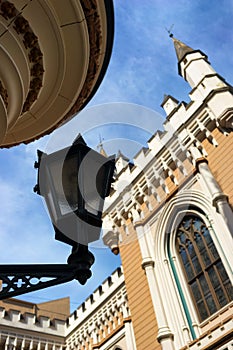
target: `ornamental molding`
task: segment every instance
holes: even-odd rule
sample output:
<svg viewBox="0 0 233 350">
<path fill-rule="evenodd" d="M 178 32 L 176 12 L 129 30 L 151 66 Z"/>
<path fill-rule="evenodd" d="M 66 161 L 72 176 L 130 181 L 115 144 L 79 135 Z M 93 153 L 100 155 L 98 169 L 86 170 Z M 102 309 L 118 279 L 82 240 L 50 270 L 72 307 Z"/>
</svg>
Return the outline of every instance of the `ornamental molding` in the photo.
<svg viewBox="0 0 233 350">
<path fill-rule="evenodd" d="M 202 142 L 205 138 L 212 147 L 219 147 L 213 132 L 218 126 L 218 119 L 210 108 L 211 107 L 207 106 L 201 109 L 198 108 L 198 113 L 192 111 L 192 118 L 189 114 L 189 109 L 186 110 L 186 116 L 183 114 L 184 120 L 177 119 L 176 113 L 168 120 L 164 123 L 164 132 L 157 132 L 148 142 L 148 152 L 140 152 L 135 156 L 134 161 L 135 165 L 127 176 L 129 184 L 124 188 L 116 183 L 123 183 L 124 177 L 124 172 L 119 174 L 116 178 L 115 189 L 110 196 L 105 211 L 110 217 L 114 224 L 119 227 L 123 224 L 127 226 L 130 222 L 134 222 L 132 212 L 138 211 L 138 218 L 144 221 L 157 211 L 189 181 L 191 181 L 197 171 L 197 158 L 191 150 L 197 150 L 200 160 L 207 160 L 208 154 Z M 220 128 L 220 132 L 226 136 L 227 134 Z M 120 187 L 120 191 L 115 190 Z"/>
<path fill-rule="evenodd" d="M 35 337 L 31 334 L 23 334 L 12 332 L 13 331 L 0 330 L 0 341 L 1 349 L 26 349 L 26 348 L 31 350 L 44 349 L 51 349 L 62 350 L 64 347 L 64 343 L 63 339 L 55 339 L 55 337 L 50 337 L 50 338 L 44 334 L 45 335 L 36 334 Z"/>
<path fill-rule="evenodd" d="M 38 332 L 42 332 L 48 335 L 49 334 L 60 337 L 64 336 L 65 332 L 65 326 L 66 322 L 61 320 L 56 319 L 52 320 L 49 317 L 43 316 L 36 317 L 36 315 L 28 312 L 22 313 L 18 310 L 11 310 L 7 311 L 2 307 L 0 307 L 0 322 L 2 327 L 13 327 L 18 330 L 19 335 L 21 333 L 21 329 L 25 330 L 30 329 L 31 332 L 36 335 Z M 46 337 L 45 334 L 42 338 Z"/>
<path fill-rule="evenodd" d="M 215 349 L 228 350 L 232 349 L 233 344 L 233 340 L 228 340 L 231 338 L 232 330 L 232 313 L 233 303 L 227 306 L 227 310 L 225 310 L 225 314 L 222 312 L 214 315 L 215 322 L 213 326 L 211 322 L 211 318 L 207 320 L 208 326 L 203 328 L 204 332 L 196 339 L 192 341 L 186 346 L 182 347 L 181 350 L 198 350 L 201 348 L 206 349 L 210 349 L 210 338 L 211 340 L 211 349 Z M 204 322 L 203 325 L 204 327 Z"/>
<path fill-rule="evenodd" d="M 228 107 L 230 108 L 225 109 L 219 117 L 218 120 L 220 127 L 225 128 L 223 129 L 229 130 L 229 133 L 233 128 L 233 107 Z"/>
<path fill-rule="evenodd" d="M 19 39 L 22 43 L 25 49 L 30 72 L 30 82 L 28 91 L 23 106 L 22 110 L 22 114 L 29 110 L 31 106 L 38 97 L 38 95 L 42 86 L 44 70 L 43 61 L 43 55 L 40 47 L 38 38 L 31 27 L 28 20 L 22 15 L 22 11 L 18 11 L 14 4 L 11 2 L 6 0 L 2 0 L 0 4 L 0 16 L 5 19 L 6 32 L 11 28 L 13 28 L 17 34 Z M 8 103 L 8 98 L 7 90 L 3 88 L 1 83 L 0 93 L 4 100 L 7 109 Z M 1 36 L 2 36 L 6 33 L 2 33 Z"/>
<path fill-rule="evenodd" d="M 72 315 L 68 318 L 67 323 L 67 335 L 73 332 L 77 327 L 81 329 L 78 325 L 83 325 L 86 321 L 89 325 L 94 324 L 102 325 L 104 322 L 108 322 L 108 318 L 112 315 L 118 318 L 118 312 L 120 312 L 118 302 L 122 297 L 124 300 L 126 293 L 126 289 L 124 283 L 124 279 L 123 270 L 121 266 L 99 286 L 85 301 L 79 308 L 74 311 Z"/>
<path fill-rule="evenodd" d="M 146 257 L 148 258 L 143 258 L 141 265 L 144 270 L 146 270 L 148 267 L 153 268 L 154 268 L 155 264 L 155 261 L 150 257 Z"/>
</svg>

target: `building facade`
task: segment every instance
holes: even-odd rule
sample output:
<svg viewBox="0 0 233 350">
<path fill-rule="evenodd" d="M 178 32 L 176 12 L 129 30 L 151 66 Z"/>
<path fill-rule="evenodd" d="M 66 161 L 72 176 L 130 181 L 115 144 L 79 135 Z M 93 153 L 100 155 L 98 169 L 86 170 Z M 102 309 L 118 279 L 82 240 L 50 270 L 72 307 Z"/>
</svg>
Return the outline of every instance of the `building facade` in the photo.
<svg viewBox="0 0 233 350">
<path fill-rule="evenodd" d="M 120 252 L 123 267 L 114 272 L 75 312 L 66 319 L 52 321 L 48 314 L 44 316 L 12 309 L 7 310 L 5 304 L 1 307 L 0 330 L 2 349 L 69 349 L 88 350 L 93 349 L 110 350 L 179 350 L 229 350 L 233 348 L 233 276 L 232 272 L 233 260 L 232 250 L 233 220 L 233 182 L 231 178 L 233 167 L 232 159 L 233 155 L 233 89 L 211 66 L 206 55 L 199 50 L 194 50 L 172 36 L 177 56 L 179 73 L 191 86 L 190 103 L 178 102 L 173 96 L 165 95 L 162 105 L 167 115 L 163 131 L 157 131 L 148 142 L 148 147 L 143 149 L 135 156 L 133 165 L 119 152 L 116 166 L 117 172 L 111 195 L 106 200 L 104 219 L 104 241 L 115 253 Z"/>
<path fill-rule="evenodd" d="M 88 349 L 115 350 L 132 349 L 136 348 L 132 325 L 131 315 L 129 310 L 123 272 L 122 268 L 118 268 L 115 272 L 104 281 L 86 300 L 82 305 L 70 315 L 69 310 L 69 298 L 62 299 L 40 304 L 34 304 L 13 299 L 5 300 L 0 303 L 0 350 L 53 350 L 76 349 L 81 350 Z"/>
<path fill-rule="evenodd" d="M 232 163 L 233 149 L 233 101 L 232 88 L 211 66 L 206 55 L 199 50 L 195 50 L 176 39 L 171 35 L 177 55 L 179 73 L 191 86 L 190 103 L 179 102 L 172 96 L 165 96 L 162 105 L 167 115 L 163 131 L 157 131 L 148 142 L 148 148 L 144 148 L 135 156 L 133 167 L 122 158 L 118 162 L 118 175 L 106 208 L 104 241 L 112 249 L 116 249 L 117 241 L 121 256 L 137 349 L 141 350 L 170 349 L 233 349 L 233 329 L 232 325 L 233 305 L 232 271 L 233 199 Z"/>
</svg>

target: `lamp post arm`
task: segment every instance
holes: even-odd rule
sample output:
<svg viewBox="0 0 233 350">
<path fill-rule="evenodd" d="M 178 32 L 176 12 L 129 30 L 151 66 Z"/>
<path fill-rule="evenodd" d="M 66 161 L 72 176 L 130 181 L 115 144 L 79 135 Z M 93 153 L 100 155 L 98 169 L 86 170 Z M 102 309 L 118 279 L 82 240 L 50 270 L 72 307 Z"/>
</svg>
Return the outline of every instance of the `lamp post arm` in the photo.
<svg viewBox="0 0 233 350">
<path fill-rule="evenodd" d="M 12 297 L 53 286 L 71 281 L 75 279 L 79 281 L 80 284 L 85 284 L 88 278 L 90 278 L 92 274 L 90 268 L 94 261 L 94 255 L 85 247 L 81 245 L 75 250 L 74 250 L 68 259 L 68 264 L 34 264 L 12 265 L 0 265 L 0 300 Z"/>
<path fill-rule="evenodd" d="M 75 269 L 73 265 L 59 264 L 50 264 L 36 265 L 30 264 L 32 265 L 0 265 L 0 277 L 1 283 L 0 300 L 12 297 L 46 288 L 52 286 L 68 282 L 75 279 Z"/>
</svg>

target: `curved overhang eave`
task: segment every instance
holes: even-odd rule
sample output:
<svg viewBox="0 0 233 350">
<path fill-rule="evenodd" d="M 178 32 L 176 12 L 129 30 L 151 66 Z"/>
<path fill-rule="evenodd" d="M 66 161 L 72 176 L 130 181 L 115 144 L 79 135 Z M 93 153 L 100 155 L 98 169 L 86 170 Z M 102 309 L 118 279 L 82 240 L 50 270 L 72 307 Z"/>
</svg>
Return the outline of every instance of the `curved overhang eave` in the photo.
<svg viewBox="0 0 233 350">
<path fill-rule="evenodd" d="M 96 39 L 95 31 L 93 32 L 93 23 L 89 22 L 92 18 L 96 20 L 96 12 L 92 17 L 91 6 L 95 1 L 76 0 L 76 11 L 80 17 L 77 23 L 77 28 L 81 28 L 80 42 L 82 43 L 83 53 L 85 60 L 82 64 L 82 69 L 80 77 L 80 83 L 72 92 L 71 96 L 67 95 L 71 88 L 69 85 L 69 75 L 65 76 L 60 73 L 60 81 L 56 83 L 57 92 L 52 96 L 52 88 L 47 86 L 42 86 L 47 80 L 50 84 L 49 73 L 50 55 L 45 51 L 46 45 L 45 39 L 40 41 L 39 24 L 31 15 L 32 28 L 34 19 L 34 26 L 38 39 L 37 51 L 40 55 L 39 62 L 42 67 L 39 66 L 41 80 L 30 77 L 31 68 L 29 59 L 27 76 L 23 76 L 23 83 L 24 95 L 28 98 L 27 89 L 29 89 L 34 81 L 39 84 L 38 95 L 30 108 L 30 98 L 28 107 L 28 101 L 24 102 L 23 107 L 26 111 L 21 114 L 16 122 L 8 129 L 5 137 L 1 143 L 1 147 L 9 147 L 17 145 L 21 143 L 28 143 L 50 133 L 62 124 L 70 119 L 87 105 L 98 89 L 105 75 L 110 59 L 113 45 L 114 29 L 114 12 L 112 0 L 100 0 L 96 1 L 96 8 L 98 12 L 99 22 L 95 23 L 97 30 L 101 31 L 102 41 L 99 48 L 94 46 L 92 38 Z M 65 36 L 69 38 L 68 34 L 71 27 L 65 21 L 59 26 L 63 32 L 55 37 L 53 41 L 62 42 Z M 69 56 L 65 58 L 65 52 L 57 64 L 62 67 L 69 63 Z M 65 104 L 65 112 L 59 114 L 59 103 Z M 49 17 L 57 9 L 55 8 L 49 8 Z M 30 19 L 29 9 L 25 14 L 25 18 Z M 51 22 L 54 28 L 57 25 L 52 17 Z M 57 3 L 52 0 L 50 0 L 56 8 Z M 24 63 L 24 75 L 27 70 Z M 52 111 L 51 116 L 46 111 Z M 62 43 L 60 50 L 62 53 Z"/>
<path fill-rule="evenodd" d="M 114 35 L 114 9 L 112 0 L 104 0 L 106 12 L 106 22 L 107 26 L 106 37 L 106 47 L 103 62 L 97 79 L 90 93 L 83 103 L 82 103 L 81 107 L 76 110 L 73 105 L 64 118 L 56 125 L 46 132 L 43 136 L 48 135 L 62 124 L 70 120 L 89 103 L 94 96 L 101 84 L 103 80 L 107 70 L 110 60 L 112 52 L 113 47 Z M 32 142 L 30 141 L 25 143 Z"/>
<path fill-rule="evenodd" d="M 114 35 L 114 11 L 113 4 L 112 0 L 104 0 L 107 17 L 106 15 L 107 28 L 106 47 L 106 49 L 102 67 L 99 74 L 98 78 L 95 84 L 91 93 L 84 103 L 82 108 L 84 108 L 90 101 L 93 97 L 97 91 L 106 73 L 110 60 L 112 52 Z"/>
</svg>

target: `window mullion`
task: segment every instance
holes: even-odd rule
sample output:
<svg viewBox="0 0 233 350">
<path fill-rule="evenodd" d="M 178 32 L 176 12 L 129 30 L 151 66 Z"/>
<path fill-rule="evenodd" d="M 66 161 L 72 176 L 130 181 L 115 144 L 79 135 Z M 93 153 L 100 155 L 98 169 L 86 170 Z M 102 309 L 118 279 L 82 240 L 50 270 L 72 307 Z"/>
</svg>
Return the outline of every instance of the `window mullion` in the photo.
<svg viewBox="0 0 233 350">
<path fill-rule="evenodd" d="M 224 282 L 223 283 L 220 273 L 219 275 L 219 271 L 216 265 L 213 266 L 213 267 L 216 274 L 218 278 L 219 283 L 221 286 L 222 291 L 224 295 L 224 298 L 227 302 L 228 296 L 225 289 Z M 216 297 L 217 301 L 217 305 L 220 307 L 222 307 L 217 297 L 217 295 Z M 215 295 L 217 294 L 216 293 L 214 289 Z"/>
<path fill-rule="evenodd" d="M 197 311 L 202 321 L 214 313 L 222 307 L 228 302 L 232 300 L 232 296 L 233 292 L 229 285 L 230 285 L 229 277 L 226 272 L 210 234 L 208 228 L 199 216 L 190 214 L 183 218 L 177 231 L 177 235 L 176 246 L 180 256 L 181 265 L 184 272 L 189 289 L 196 306 Z"/>
</svg>

